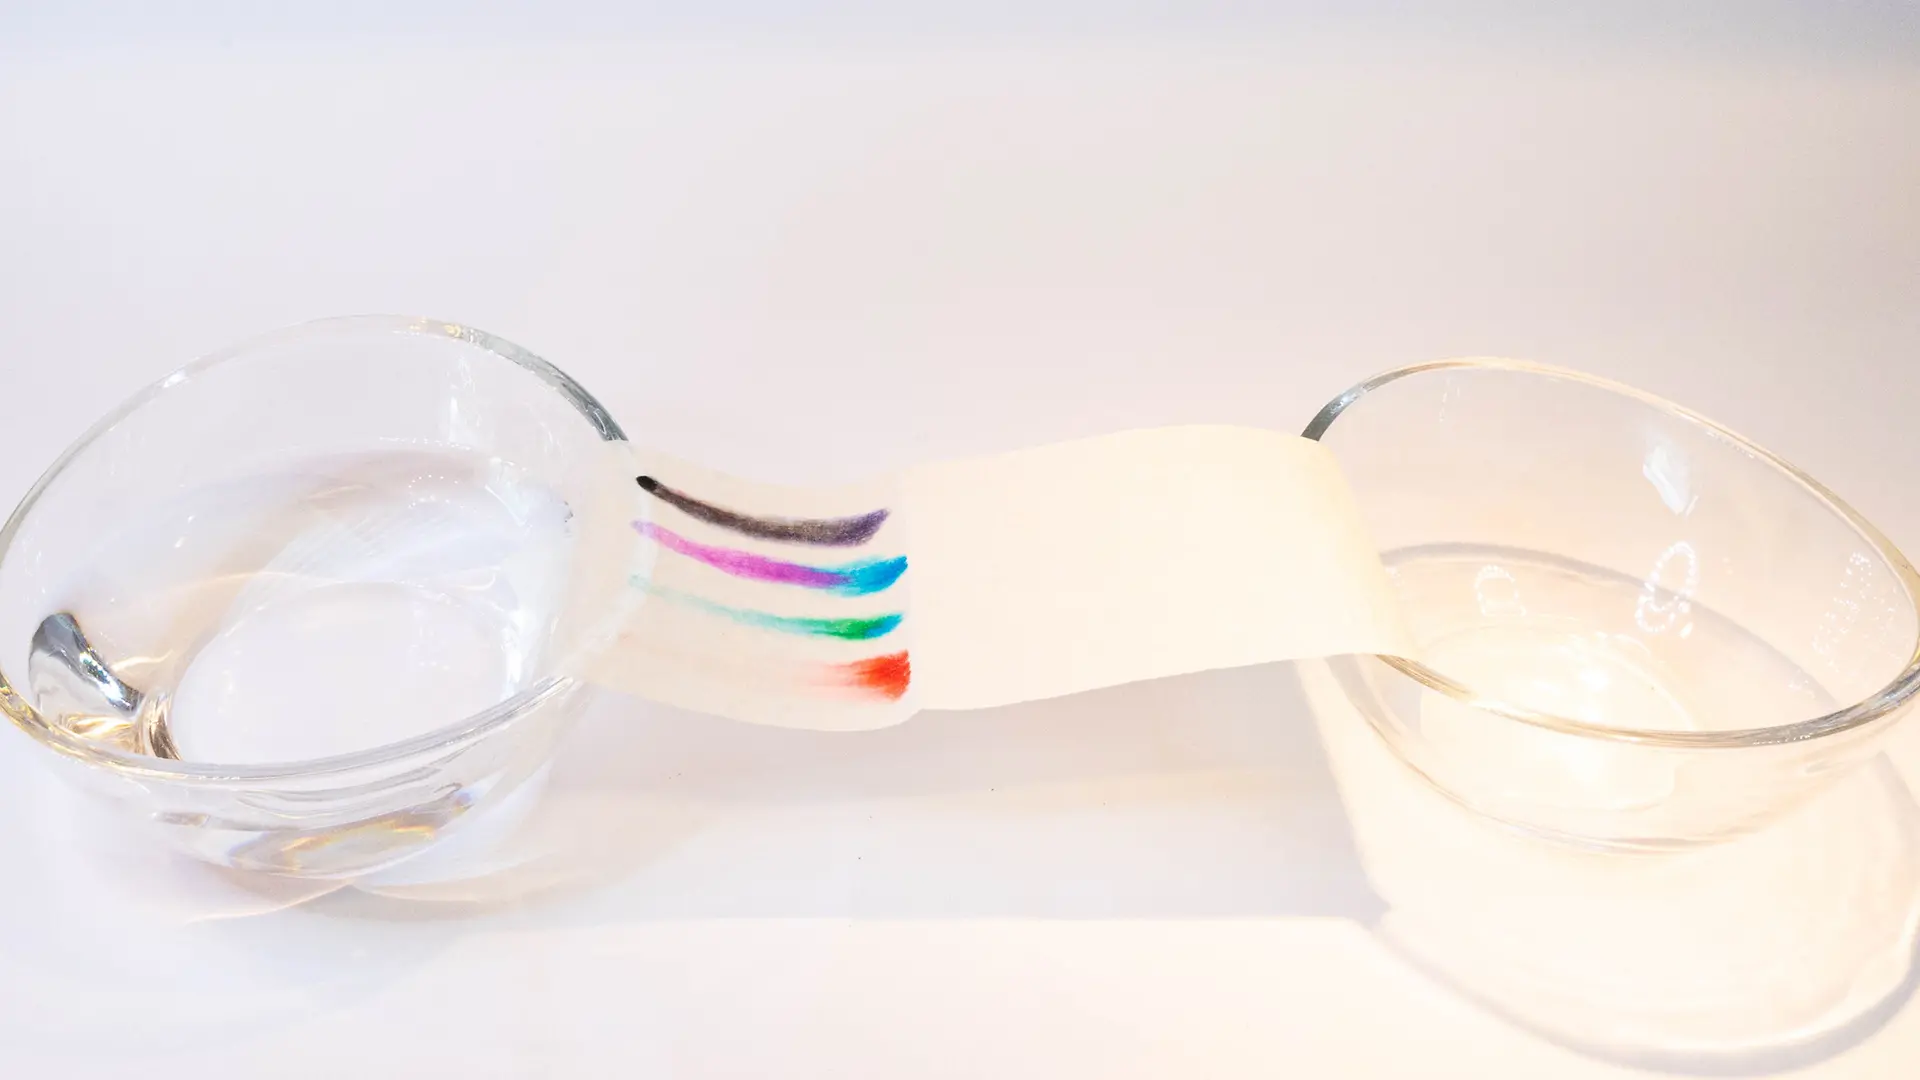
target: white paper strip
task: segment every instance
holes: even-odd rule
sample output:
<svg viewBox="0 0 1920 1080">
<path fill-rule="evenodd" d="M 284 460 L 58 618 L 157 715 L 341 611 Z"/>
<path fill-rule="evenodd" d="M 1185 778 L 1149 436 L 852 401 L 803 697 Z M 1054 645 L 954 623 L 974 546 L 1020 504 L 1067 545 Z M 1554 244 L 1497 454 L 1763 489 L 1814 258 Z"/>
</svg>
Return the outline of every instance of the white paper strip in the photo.
<svg viewBox="0 0 1920 1080">
<path fill-rule="evenodd" d="M 822 729 L 864 729 L 896 723 L 920 708 L 972 709 L 1202 670 L 1345 653 L 1407 652 L 1388 582 L 1331 453 L 1310 440 L 1253 429 L 1199 426 L 1130 432 L 981 458 L 922 466 L 869 484 L 821 490 L 772 487 L 732 478 L 650 452 L 627 449 L 632 519 L 589 524 L 601 553 L 592 581 L 615 582 L 610 565 L 626 567 L 620 631 L 588 666 L 588 677 L 615 689 L 746 721 Z"/>
<path fill-rule="evenodd" d="M 1151 678 L 1307 656 L 1405 651 L 1389 584 L 1331 453 L 1311 440 L 1259 430 L 1216 426 L 1137 431 L 913 469 L 902 482 L 910 527 L 916 626 L 915 682 L 924 708 L 967 709 L 1056 696 Z"/>
</svg>

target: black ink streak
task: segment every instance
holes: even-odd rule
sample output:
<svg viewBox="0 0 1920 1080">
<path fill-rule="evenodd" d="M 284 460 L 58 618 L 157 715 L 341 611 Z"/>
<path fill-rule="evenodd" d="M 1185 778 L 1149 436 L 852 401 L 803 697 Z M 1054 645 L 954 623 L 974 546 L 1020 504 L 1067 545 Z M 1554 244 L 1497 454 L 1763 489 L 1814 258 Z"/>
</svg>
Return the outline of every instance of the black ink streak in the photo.
<svg viewBox="0 0 1920 1080">
<path fill-rule="evenodd" d="M 796 519 L 776 517 L 754 517 L 703 502 L 666 486 L 649 476 L 639 476 L 636 481 L 643 490 L 695 519 L 756 538 L 828 546 L 854 546 L 869 540 L 887 519 L 889 513 L 885 508 L 854 517 L 827 519 Z"/>
</svg>

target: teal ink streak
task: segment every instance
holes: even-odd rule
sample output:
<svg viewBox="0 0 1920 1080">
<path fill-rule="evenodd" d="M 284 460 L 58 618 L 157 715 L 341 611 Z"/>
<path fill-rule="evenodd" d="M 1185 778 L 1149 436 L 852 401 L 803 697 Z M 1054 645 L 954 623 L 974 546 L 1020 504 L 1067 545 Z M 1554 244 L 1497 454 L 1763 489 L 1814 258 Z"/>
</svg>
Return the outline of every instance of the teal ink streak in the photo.
<svg viewBox="0 0 1920 1080">
<path fill-rule="evenodd" d="M 758 611 L 731 607 L 680 592 L 648 586 L 643 580 L 635 577 L 633 584 L 661 598 L 745 625 L 778 632 L 837 638 L 843 640 L 868 640 L 884 636 L 899 626 L 904 615 L 896 613 L 866 618 L 815 618 L 780 616 Z"/>
<path fill-rule="evenodd" d="M 863 595 L 884 590 L 894 584 L 904 573 L 908 564 L 905 555 L 896 557 L 868 560 L 857 563 L 845 564 L 835 569 L 846 576 L 846 584 L 835 587 L 832 591 L 848 595 Z"/>
</svg>

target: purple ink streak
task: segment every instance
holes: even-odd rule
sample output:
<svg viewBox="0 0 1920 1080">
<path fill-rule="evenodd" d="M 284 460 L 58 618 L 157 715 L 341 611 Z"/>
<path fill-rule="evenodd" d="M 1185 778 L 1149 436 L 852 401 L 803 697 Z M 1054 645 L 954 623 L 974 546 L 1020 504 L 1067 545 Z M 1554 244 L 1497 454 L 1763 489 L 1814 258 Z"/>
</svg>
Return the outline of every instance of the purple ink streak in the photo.
<svg viewBox="0 0 1920 1080">
<path fill-rule="evenodd" d="M 893 584 L 907 568 L 906 557 L 863 560 L 834 567 L 816 567 L 774 559 L 748 552 L 697 543 L 654 523 L 637 521 L 632 523 L 636 531 L 668 550 L 706 564 L 736 577 L 831 591 L 845 595 L 863 595 L 883 590 Z"/>
</svg>

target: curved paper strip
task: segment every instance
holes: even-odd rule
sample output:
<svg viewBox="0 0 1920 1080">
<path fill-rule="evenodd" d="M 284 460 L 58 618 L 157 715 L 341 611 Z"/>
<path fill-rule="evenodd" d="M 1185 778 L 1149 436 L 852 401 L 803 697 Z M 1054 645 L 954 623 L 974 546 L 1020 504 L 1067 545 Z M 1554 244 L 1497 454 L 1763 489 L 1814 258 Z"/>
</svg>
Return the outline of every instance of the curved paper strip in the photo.
<svg viewBox="0 0 1920 1080">
<path fill-rule="evenodd" d="M 668 703 L 754 722 L 842 731 L 887 726 L 922 708 L 979 708 L 1208 669 L 1346 653 L 1407 654 L 1406 641 L 1387 580 L 1333 457 L 1311 440 L 1252 429 L 1206 426 L 1129 432 L 989 457 L 928 465 L 861 485 L 829 489 L 783 488 L 732 478 L 651 452 L 622 446 L 627 481 L 653 494 L 623 526 L 628 548 L 609 547 L 629 579 L 624 629 L 589 670 L 596 682 Z M 817 565 L 793 560 L 790 537 L 758 536 L 735 527 L 737 519 L 876 523 L 843 564 Z"/>
</svg>

